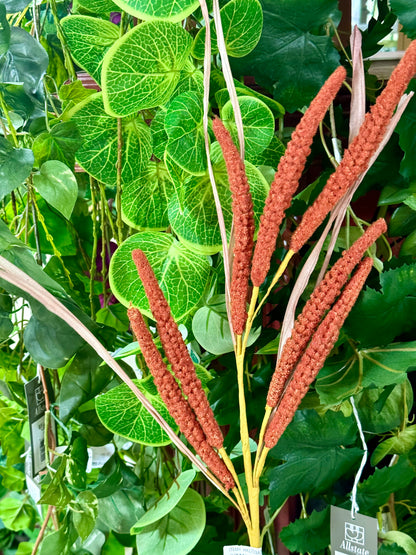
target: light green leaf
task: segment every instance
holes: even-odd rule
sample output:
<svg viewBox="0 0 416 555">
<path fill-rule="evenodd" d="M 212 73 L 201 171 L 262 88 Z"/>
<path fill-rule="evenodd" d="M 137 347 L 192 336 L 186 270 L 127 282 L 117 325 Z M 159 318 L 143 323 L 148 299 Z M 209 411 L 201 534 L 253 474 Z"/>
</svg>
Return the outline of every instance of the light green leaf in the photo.
<svg viewBox="0 0 416 555">
<path fill-rule="evenodd" d="M 74 60 L 78 65 L 88 73 L 100 84 L 101 82 L 101 70 L 104 56 L 108 50 L 119 37 L 119 27 L 109 21 L 105 21 L 97 18 L 80 15 L 72 15 L 66 17 L 61 20 L 61 24 L 63 28 L 69 49 Z"/>
<path fill-rule="evenodd" d="M 118 6 L 111 0 L 77 0 L 78 10 L 80 13 L 85 11 L 90 13 L 104 16 L 109 17 L 111 12 L 115 12 L 119 11 Z"/>
<path fill-rule="evenodd" d="M 98 514 L 98 501 L 95 495 L 91 491 L 85 490 L 87 491 L 81 491 L 76 498 L 72 506 L 74 510 L 73 515 L 73 522 L 76 529 L 82 540 L 85 540 L 90 534 L 94 528 L 96 519 Z"/>
<path fill-rule="evenodd" d="M 209 300 L 207 306 L 201 307 L 195 314 L 192 321 L 192 330 L 197 341 L 205 350 L 213 354 L 218 355 L 233 352 L 234 348 L 226 310 L 224 295 L 217 295 Z M 256 341 L 260 334 L 261 328 L 251 329 L 248 341 L 247 346 L 251 345 Z"/>
<path fill-rule="evenodd" d="M 131 535 L 140 532 L 140 529 L 156 522 L 169 513 L 180 501 L 195 478 L 196 471 L 192 469 L 183 472 L 178 476 L 168 490 L 136 523 L 131 530 Z"/>
<path fill-rule="evenodd" d="M 168 445 L 171 441 L 167 435 L 149 412 L 143 406 L 126 384 L 122 384 L 96 398 L 96 409 L 101 422 L 111 431 L 133 441 L 146 445 L 159 446 Z M 145 380 L 134 380 L 136 385 L 172 428 L 176 429 L 176 425 L 165 405 L 155 390 L 153 381 Z"/>
<path fill-rule="evenodd" d="M 151 553 L 154 555 L 185 555 L 190 553 L 201 537 L 205 527 L 206 516 L 204 503 L 202 497 L 194 490 L 188 489 L 179 502 L 169 513 L 160 520 L 140 530 L 137 536 L 137 545 L 139 553 Z"/>
<path fill-rule="evenodd" d="M 117 178 L 117 120 L 105 112 L 102 99 L 102 93 L 97 93 L 74 108 L 71 114 L 71 118 L 77 125 L 82 139 L 82 143 L 76 155 L 77 162 L 90 174 L 96 179 L 110 186 L 115 186 Z M 123 181 L 127 183 L 136 179 L 147 166 L 152 153 L 152 149 L 150 129 L 139 115 L 139 117 L 122 118 L 122 169 L 121 176 Z"/>
<path fill-rule="evenodd" d="M 178 24 L 160 21 L 156 22 L 145 22 L 134 28 L 117 41 L 109 50 L 105 56 L 102 68 L 102 80 L 104 105 L 107 112 L 116 117 L 123 117 L 144 109 L 153 108 L 166 103 L 172 94 L 180 78 L 180 71 L 186 63 L 192 42 L 190 35 Z"/>
<path fill-rule="evenodd" d="M 163 19 L 175 22 L 183 20 L 197 8 L 198 4 L 198 0 L 153 0 L 150 2 L 147 0 L 117 0 L 116 4 L 129 13 L 143 20 L 156 19 Z"/>
<path fill-rule="evenodd" d="M 20 186 L 29 175 L 34 163 L 34 158 L 33 153 L 30 149 L 22 148 L 14 148 L 8 140 L 0 136 L 0 200 L 17 187 Z"/>
<path fill-rule="evenodd" d="M 163 160 L 168 139 L 164 126 L 164 122 L 166 113 L 166 107 L 161 106 L 157 111 L 151 123 L 151 127 L 153 146 L 153 153 L 158 159 Z"/>
<path fill-rule="evenodd" d="M 111 259 L 110 268 L 110 286 L 113 292 L 120 301 L 128 307 L 131 303 L 146 315 L 151 317 L 148 301 L 131 255 L 132 250 L 138 248 L 144 251 L 153 269 L 170 306 L 174 318 L 178 320 L 182 319 L 194 309 L 201 300 L 208 280 L 210 265 L 206 257 L 193 253 L 170 235 L 156 232 L 143 232 L 134 235 L 127 239 L 117 250 Z"/>
<path fill-rule="evenodd" d="M 40 504 L 44 504 L 53 505 L 59 508 L 65 508 L 69 502 L 73 499 L 73 496 L 63 480 L 66 468 L 66 455 L 61 460 L 58 468 L 53 475 L 51 480 L 39 501 Z"/>
<path fill-rule="evenodd" d="M 275 124 L 274 117 L 270 109 L 260 100 L 250 96 L 239 96 L 238 100 L 240 107 L 243 124 L 245 141 L 245 159 L 253 164 L 256 160 L 256 157 L 264 151 L 270 143 L 274 135 L 274 130 Z M 221 118 L 233 137 L 235 144 L 238 144 L 238 140 L 237 129 L 235 124 L 233 108 L 229 100 L 221 110 Z"/>
<path fill-rule="evenodd" d="M 3 522 L 5 527 L 16 532 L 24 529 L 33 527 L 33 525 L 36 519 L 36 511 L 30 504 L 22 502 L 24 498 L 16 498 L 8 497 L 2 499 L 0 506 L 0 517 Z"/>
<path fill-rule="evenodd" d="M 62 214 L 65 218 L 69 219 L 76 201 L 78 192 L 78 187 L 76 179 L 71 170 L 63 163 L 57 160 L 49 160 L 41 165 L 40 172 L 33 175 L 33 183 L 39 193 L 48 203 Z"/>
<path fill-rule="evenodd" d="M 45 162 L 49 160 L 58 160 L 64 163 L 72 169 L 73 169 L 75 161 L 75 154 L 79 147 L 81 142 L 81 137 L 74 122 L 63 122 L 56 125 L 48 132 L 42 133 L 36 137 L 33 143 L 32 148 L 35 158 L 35 164 L 39 167 Z"/>
<path fill-rule="evenodd" d="M 371 464 L 376 465 L 386 456 L 389 454 L 405 454 L 412 450 L 416 443 L 416 425 L 412 425 L 403 430 L 399 430 L 397 434 L 381 442 L 372 453 L 371 460 Z"/>
<path fill-rule="evenodd" d="M 220 251 L 222 246 L 218 220 L 209 176 L 206 172 L 205 176 L 188 178 L 176 191 L 169 200 L 168 205 L 169 220 L 173 230 L 184 244 L 197 252 L 208 254 L 213 254 Z M 218 143 L 214 143 L 212 150 L 213 169 L 218 192 L 222 207 L 226 227 L 229 233 L 232 221 L 231 198 L 227 173 Z M 260 215 L 263 211 L 264 203 L 268 193 L 269 187 L 263 175 L 253 166 L 248 161 L 245 165 L 252 196 L 256 226 L 258 226 Z"/>
<path fill-rule="evenodd" d="M 207 167 L 203 124 L 203 100 L 202 95 L 193 91 L 188 91 L 177 96 L 169 103 L 164 122 L 165 130 L 168 136 L 167 151 L 168 155 L 182 168 L 193 175 L 200 175 L 204 173 Z"/>
<path fill-rule="evenodd" d="M 167 215 L 167 207 L 168 199 L 173 191 L 173 186 L 166 168 L 163 162 L 150 162 L 147 168 L 142 173 L 139 178 L 124 185 L 122 197 L 122 215 L 123 221 L 133 228 L 143 231 L 149 230 L 160 231 L 165 230 L 169 225 L 169 221 Z"/>
<path fill-rule="evenodd" d="M 25 474 L 12 466 L 0 466 L 0 474 L 2 478 L 1 482 L 2 486 L 8 489 L 14 491 L 20 491 L 23 489 L 25 481 Z"/>
<path fill-rule="evenodd" d="M 256 0 L 230 0 L 220 11 L 226 49 L 229 56 L 237 58 L 243 57 L 250 53 L 255 47 L 260 39 L 263 25 L 263 16 L 261 4 Z M 206 32 L 205 26 L 199 32 L 195 39 L 192 51 L 193 56 L 198 59 L 204 59 L 204 52 Z M 216 31 L 213 19 L 211 22 L 211 53 L 216 55 L 219 51 L 218 48 Z"/>
<path fill-rule="evenodd" d="M 380 536 L 382 539 L 388 542 L 394 543 L 401 547 L 405 551 L 407 555 L 416 555 L 416 541 L 407 534 L 400 531 L 392 530 L 390 531 L 381 533 Z"/>
<path fill-rule="evenodd" d="M 180 74 L 180 78 L 178 83 L 173 93 L 173 97 L 188 91 L 193 91 L 198 93 L 203 94 L 204 89 L 203 78 L 203 73 L 201 68 L 195 66 L 193 62 L 189 58 L 183 68 Z"/>
</svg>

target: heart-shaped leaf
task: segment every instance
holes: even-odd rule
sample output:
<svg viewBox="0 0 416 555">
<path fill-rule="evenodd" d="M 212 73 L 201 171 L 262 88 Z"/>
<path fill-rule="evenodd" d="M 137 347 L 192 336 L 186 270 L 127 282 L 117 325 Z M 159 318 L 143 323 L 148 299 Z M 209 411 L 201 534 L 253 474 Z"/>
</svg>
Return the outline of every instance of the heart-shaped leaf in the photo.
<svg viewBox="0 0 416 555">
<path fill-rule="evenodd" d="M 34 163 L 34 158 L 33 153 L 30 149 L 22 148 L 14 148 L 7 139 L 0 137 L 0 199 L 22 184 L 23 182 L 29 175 Z"/>
<path fill-rule="evenodd" d="M 71 170 L 63 163 L 57 160 L 50 160 L 42 164 L 39 173 L 33 175 L 33 182 L 40 195 L 53 207 L 61 213 L 65 218 L 69 219 L 76 202 L 78 191 L 78 187 L 76 179 Z"/>
</svg>

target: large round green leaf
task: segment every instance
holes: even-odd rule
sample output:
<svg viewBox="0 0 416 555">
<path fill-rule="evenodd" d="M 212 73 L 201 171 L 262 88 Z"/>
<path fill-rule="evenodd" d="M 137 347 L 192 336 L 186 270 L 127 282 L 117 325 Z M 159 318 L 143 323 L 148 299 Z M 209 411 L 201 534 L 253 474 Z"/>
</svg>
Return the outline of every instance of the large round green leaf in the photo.
<svg viewBox="0 0 416 555">
<path fill-rule="evenodd" d="M 126 116 L 140 110 L 156 107 L 167 102 L 174 90 L 180 78 L 180 71 L 186 63 L 192 44 L 191 36 L 178 24 L 168 22 L 158 21 L 156 22 L 145 22 L 134 28 L 116 42 L 109 50 L 105 56 L 102 68 L 102 82 L 105 108 L 108 113 L 117 117 Z"/>
<path fill-rule="evenodd" d="M 194 309 L 201 300 L 207 283 L 210 267 L 208 259 L 191 251 L 168 234 L 153 232 L 142 232 L 129 237 L 117 250 L 111 259 L 110 268 L 110 285 L 114 294 L 121 302 L 127 306 L 131 303 L 138 308 L 145 314 L 151 317 L 148 301 L 142 284 L 131 256 L 131 252 L 138 248 L 144 251 L 158 279 L 159 284 L 167 299 L 174 317 L 178 320 L 182 319 Z"/>
<path fill-rule="evenodd" d="M 190 553 L 201 537 L 205 527 L 206 517 L 204 501 L 200 495 L 194 490 L 188 489 L 179 502 L 168 514 L 158 521 L 143 528 L 138 532 L 137 539 L 137 547 L 140 554 L 152 553 L 152 555 L 185 555 Z"/>
<path fill-rule="evenodd" d="M 150 2 L 147 0 L 116 0 L 116 4 L 125 11 L 143 20 L 158 19 L 163 19 L 175 22 L 181 21 L 193 12 L 198 6 L 198 0 L 153 0 Z"/>
<path fill-rule="evenodd" d="M 128 225 L 142 231 L 151 230 L 160 231 L 166 229 L 169 225 L 169 221 L 167 215 L 167 200 L 173 192 L 173 185 L 163 162 L 155 162 L 151 161 L 139 178 L 124 185 L 122 197 L 122 218 Z"/>
<path fill-rule="evenodd" d="M 90 174 L 99 181 L 111 186 L 115 185 L 117 178 L 117 120 L 105 112 L 102 99 L 102 93 L 98 93 L 89 97 L 84 101 L 77 105 L 71 113 L 71 119 L 76 123 L 82 139 L 82 143 L 76 155 L 77 162 Z M 150 130 L 141 117 L 127 117 L 122 119 L 122 170 L 121 177 L 124 182 L 130 182 L 137 178 L 148 165 L 152 152 L 151 134 Z"/>
<path fill-rule="evenodd" d="M 168 210 L 169 220 L 173 230 L 184 244 L 195 251 L 207 254 L 213 254 L 220 251 L 222 247 L 221 237 L 212 189 L 208 173 L 200 177 L 192 177 L 184 182 L 181 188 L 177 188 L 168 203 Z M 221 156 L 218 143 L 214 143 L 212 150 L 212 156 L 214 163 L 214 173 L 216 184 L 222 207 L 226 228 L 230 230 L 232 221 L 231 200 L 231 194 L 225 164 Z M 250 163 L 246 162 L 246 171 L 250 186 L 253 202 L 256 226 L 258 225 L 260 216 L 263 210 L 269 187 L 263 175 Z"/>
<path fill-rule="evenodd" d="M 203 123 L 203 102 L 202 95 L 193 91 L 189 91 L 176 96 L 169 104 L 164 122 L 165 129 L 168 136 L 167 151 L 168 155 L 181 167 L 188 172 L 194 175 L 200 175 L 205 173 L 207 167 Z"/>
<path fill-rule="evenodd" d="M 96 409 L 101 422 L 111 431 L 133 441 L 147 445 L 158 446 L 170 444 L 171 440 L 149 412 L 144 407 L 126 384 L 122 384 L 96 398 Z M 176 424 L 158 394 L 152 380 L 135 380 L 135 384 L 172 428 L 176 428 Z"/>
<path fill-rule="evenodd" d="M 109 21 L 105 21 L 94 17 L 79 15 L 72 15 L 62 19 L 61 22 L 70 51 L 73 58 L 78 65 L 86 71 L 99 83 L 101 83 L 101 68 L 104 56 L 107 51 L 119 37 L 119 27 Z"/>
<path fill-rule="evenodd" d="M 254 97 L 248 96 L 239 96 L 238 100 L 240 107 L 243 124 L 245 141 L 245 159 L 252 163 L 256 162 L 256 156 L 265 150 L 270 143 L 273 137 L 275 124 L 274 117 L 270 109 L 260 100 Z M 238 144 L 238 135 L 234 117 L 234 113 L 231 101 L 228 101 L 223 107 L 221 111 L 221 118 L 233 137 L 235 143 Z"/>
<path fill-rule="evenodd" d="M 237 58 L 245 56 L 251 52 L 255 47 L 260 39 L 263 25 L 263 18 L 262 7 L 258 0 L 230 0 L 220 11 L 226 49 L 229 56 Z M 193 56 L 198 59 L 203 59 L 204 55 L 206 31 L 204 26 L 196 36 L 192 51 Z M 211 22 L 211 53 L 214 54 L 218 53 L 217 36 L 213 19 Z"/>
</svg>

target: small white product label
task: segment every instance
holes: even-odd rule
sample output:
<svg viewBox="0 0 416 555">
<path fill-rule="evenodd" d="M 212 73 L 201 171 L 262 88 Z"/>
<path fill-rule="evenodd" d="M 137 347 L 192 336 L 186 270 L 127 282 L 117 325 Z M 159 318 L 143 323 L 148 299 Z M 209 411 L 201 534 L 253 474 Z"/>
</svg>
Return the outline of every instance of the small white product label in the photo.
<svg viewBox="0 0 416 555">
<path fill-rule="evenodd" d="M 223 549 L 223 555 L 262 555 L 262 551 L 261 548 L 257 548 L 246 546 L 234 545 L 232 546 L 225 546 Z"/>
<path fill-rule="evenodd" d="M 377 519 L 356 513 L 353 519 L 350 511 L 337 507 L 331 506 L 331 521 L 330 525 L 331 533 L 331 550 L 334 555 L 377 555 Z"/>
</svg>

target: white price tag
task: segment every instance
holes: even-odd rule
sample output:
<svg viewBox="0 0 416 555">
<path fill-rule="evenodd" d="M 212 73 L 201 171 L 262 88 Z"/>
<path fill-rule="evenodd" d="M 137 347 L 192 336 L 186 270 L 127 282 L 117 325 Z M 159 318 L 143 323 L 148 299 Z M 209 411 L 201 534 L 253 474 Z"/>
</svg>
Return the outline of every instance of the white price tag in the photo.
<svg viewBox="0 0 416 555">
<path fill-rule="evenodd" d="M 246 546 L 234 545 L 232 546 L 225 546 L 223 549 L 223 555 L 262 555 L 262 551 L 261 548 L 257 548 Z"/>
<path fill-rule="evenodd" d="M 350 511 L 337 507 L 331 506 L 331 522 L 330 526 L 331 536 L 331 551 L 333 555 L 377 555 L 377 519 L 356 513 L 353 520 Z"/>
</svg>

